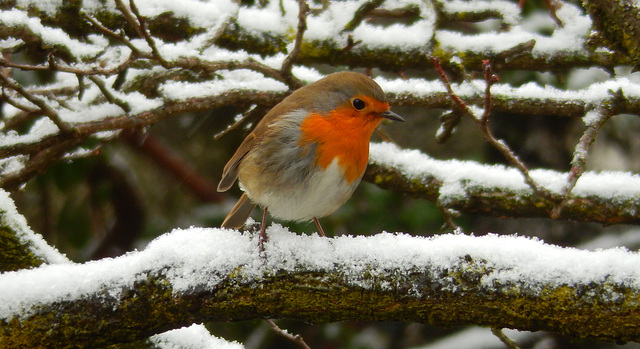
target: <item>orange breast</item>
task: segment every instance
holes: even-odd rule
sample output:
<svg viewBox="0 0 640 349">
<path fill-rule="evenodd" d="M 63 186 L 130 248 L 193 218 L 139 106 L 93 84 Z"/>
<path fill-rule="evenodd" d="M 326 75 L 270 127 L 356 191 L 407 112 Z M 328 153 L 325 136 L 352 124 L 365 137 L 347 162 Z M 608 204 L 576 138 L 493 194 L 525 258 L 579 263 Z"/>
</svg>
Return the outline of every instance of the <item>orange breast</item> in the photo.
<svg viewBox="0 0 640 349">
<path fill-rule="evenodd" d="M 370 138 L 373 132 L 382 120 L 379 116 L 366 114 L 360 115 L 350 107 L 336 109 L 326 116 L 315 114 L 310 115 L 302 122 L 301 127 L 302 134 L 300 140 L 300 146 L 317 142 L 315 163 L 325 170 L 334 159 L 338 158 L 338 163 L 344 170 L 346 180 L 350 183 L 360 178 L 366 168 L 368 159 Z"/>
</svg>

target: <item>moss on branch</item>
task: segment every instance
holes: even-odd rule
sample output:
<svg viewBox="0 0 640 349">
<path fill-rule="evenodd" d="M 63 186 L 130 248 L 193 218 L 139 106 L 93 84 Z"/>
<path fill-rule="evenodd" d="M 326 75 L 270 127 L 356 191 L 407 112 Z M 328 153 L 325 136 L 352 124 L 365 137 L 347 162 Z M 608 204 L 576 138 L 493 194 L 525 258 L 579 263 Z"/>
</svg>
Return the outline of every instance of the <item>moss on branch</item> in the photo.
<svg viewBox="0 0 640 349">
<path fill-rule="evenodd" d="M 364 179 L 384 189 L 426 199 L 432 202 L 442 204 L 447 208 L 452 209 L 465 213 L 486 215 L 507 218 L 537 217 L 550 218 L 556 203 L 537 195 L 530 191 L 526 192 L 511 190 L 504 188 L 498 188 L 471 186 L 460 182 L 466 193 L 465 197 L 448 197 L 445 202 L 440 201 L 439 192 L 443 183 L 434 176 L 426 174 L 420 179 L 411 178 L 404 174 L 398 169 L 375 163 L 370 163 L 364 175 Z M 568 200 L 560 215 L 553 218 L 607 224 L 640 224 L 640 216 L 637 211 L 640 203 L 637 199 L 613 199 L 594 196 L 590 197 L 580 197 L 573 195 Z"/>
<path fill-rule="evenodd" d="M 320 323 L 348 320 L 409 321 L 447 326 L 477 325 L 514 328 L 533 331 L 544 330 L 580 338 L 591 338 L 621 342 L 640 340 L 640 290 L 627 285 L 613 283 L 553 286 L 541 284 L 527 285 L 520 281 L 489 286 L 482 284 L 483 276 L 496 271 L 500 266 L 467 255 L 446 269 L 434 273 L 428 265 L 408 270 L 376 270 L 362 276 L 363 281 L 375 287 L 361 287 L 345 281 L 344 266 L 338 265 L 330 272 L 299 269 L 248 279 L 241 265 L 213 289 L 194 284 L 187 292 L 173 293 L 171 282 L 161 270 L 150 270 L 135 283 L 122 290 L 111 290 L 105 285 L 100 294 L 89 295 L 70 301 L 34 304 L 30 313 L 0 322 L 0 338 L 5 348 L 78 347 L 93 347 L 144 339 L 150 335 L 196 322 L 211 321 L 225 322 L 261 318 L 278 318 Z M 122 291 L 120 297 L 109 296 L 114 292 Z"/>
</svg>

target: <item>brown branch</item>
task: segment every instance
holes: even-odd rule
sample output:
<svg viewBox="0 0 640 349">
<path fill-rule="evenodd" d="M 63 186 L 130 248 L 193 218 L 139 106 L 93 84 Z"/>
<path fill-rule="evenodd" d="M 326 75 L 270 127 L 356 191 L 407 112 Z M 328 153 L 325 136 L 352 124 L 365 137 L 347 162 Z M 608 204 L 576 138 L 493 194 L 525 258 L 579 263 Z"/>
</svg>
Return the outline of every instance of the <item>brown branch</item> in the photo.
<svg viewBox="0 0 640 349">
<path fill-rule="evenodd" d="M 578 142 L 575 147 L 571 164 L 572 166 L 569 175 L 567 183 L 562 191 L 563 200 L 557 204 L 551 212 L 551 216 L 555 217 L 559 216 L 569 200 L 571 192 L 584 172 L 585 171 L 589 149 L 595 140 L 599 131 L 604 125 L 616 112 L 611 107 L 603 106 L 592 112 L 597 114 L 596 120 L 589 120 L 585 131 Z M 617 95 L 622 98 L 622 92 L 618 90 Z M 615 104 L 611 102 L 610 106 Z"/>
<path fill-rule="evenodd" d="M 524 192 L 502 187 L 494 187 L 474 185 L 470 185 L 468 180 L 462 180 L 457 184 L 464 189 L 464 196 L 446 198 L 446 208 L 465 214 L 477 214 L 502 218 L 548 218 L 556 204 L 532 192 Z M 558 219 L 607 224 L 640 224 L 640 217 L 635 213 L 639 211 L 637 203 L 631 199 L 610 198 L 593 196 L 577 196 L 575 194 L 570 196 L 560 215 L 552 218 Z M 437 204 L 440 197 L 440 191 L 443 186 L 443 181 L 433 173 L 424 173 L 418 178 L 408 176 L 400 170 L 386 165 L 370 162 L 368 166 L 363 179 L 385 189 L 417 198 L 422 198 Z M 442 166 L 447 166 L 445 161 Z"/>
<path fill-rule="evenodd" d="M 311 349 L 301 336 L 298 334 L 292 334 L 285 330 L 284 330 L 277 325 L 273 320 L 267 318 L 267 322 L 276 333 L 285 338 L 286 338 L 301 348 L 306 349 Z"/>
<path fill-rule="evenodd" d="M 19 94 L 24 98 L 38 107 L 42 113 L 52 120 L 62 133 L 73 133 L 73 128 L 66 123 L 62 121 L 57 113 L 42 100 L 34 96 L 12 79 L 1 74 L 0 75 L 0 79 L 3 84 L 3 88 L 9 88 L 13 90 Z"/>
<path fill-rule="evenodd" d="M 122 5 L 118 7 L 125 16 L 131 25 L 135 27 L 137 32 L 142 35 L 152 51 L 152 55 L 160 64 L 162 66 L 168 69 L 170 66 L 167 61 L 163 58 L 158 49 L 154 39 L 149 32 L 146 23 L 146 19 L 140 15 L 134 0 L 129 0 L 130 4 L 130 8 L 134 15 L 137 20 L 137 23 L 132 19 L 130 14 L 123 13 L 128 12 L 125 6 L 120 2 L 123 0 L 114 0 Z"/>
<path fill-rule="evenodd" d="M 484 102 L 484 110 L 483 114 L 480 118 L 474 117 L 474 120 L 479 124 L 485 139 L 488 143 L 502 154 L 509 164 L 513 166 L 519 170 L 524 178 L 525 182 L 532 188 L 535 193 L 545 199 L 554 202 L 558 201 L 553 194 L 538 184 L 529 174 L 529 170 L 508 145 L 502 141 L 495 138 L 492 133 L 489 126 L 489 119 L 491 112 L 491 86 L 498 81 L 497 76 L 493 75 L 489 61 L 484 61 L 484 75 L 486 84 Z"/>
<path fill-rule="evenodd" d="M 70 151 L 89 137 L 96 133 L 104 131 L 117 131 L 125 129 L 139 129 L 154 124 L 163 119 L 186 112 L 202 112 L 229 105 L 238 105 L 252 103 L 268 105 L 285 97 L 283 93 L 271 93 L 261 92 L 257 93 L 249 91 L 230 91 L 220 95 L 203 98 L 195 98 L 178 102 L 168 102 L 159 108 L 134 115 L 124 115 L 101 120 L 82 123 L 75 125 L 73 134 L 58 134 L 45 137 L 35 142 L 0 146 L 0 158 L 4 158 L 17 155 L 45 153 L 49 148 L 54 149 L 53 153 L 59 158 L 66 152 Z M 16 189 L 22 184 L 46 168 L 42 166 L 29 166 L 15 174 L 10 174 L 0 178 L 0 187 L 10 191 Z"/>
<path fill-rule="evenodd" d="M 150 264 L 144 269 L 122 270 L 121 282 L 115 283 L 107 278 L 76 297 L 35 299 L 32 304 L 22 304 L 29 311 L 17 314 L 0 323 L 0 340 L 6 348 L 66 347 L 72 346 L 99 347 L 120 342 L 131 342 L 168 329 L 209 321 L 222 322 L 261 318 L 284 318 L 316 323 L 350 320 L 357 321 L 409 321 L 447 326 L 461 326 L 472 324 L 501 328 L 505 327 L 534 331 L 545 330 L 580 338 L 589 337 L 604 340 L 621 341 L 640 340 L 638 289 L 633 281 L 621 281 L 623 272 L 595 283 L 589 280 L 560 284 L 550 283 L 546 277 L 525 281 L 508 277 L 490 285 L 482 283 L 488 275 L 508 275 L 512 269 L 525 266 L 504 263 L 500 260 L 464 253 L 451 257 L 445 270 L 435 261 L 421 259 L 411 266 L 382 267 L 365 259 L 356 267 L 350 259 L 335 263 L 327 269 L 315 268 L 302 262 L 297 250 L 285 251 L 292 257 L 288 268 L 266 267 L 265 272 L 256 274 L 256 266 L 261 265 L 257 253 L 253 259 L 239 258 L 243 263 L 218 269 L 206 259 L 194 259 L 189 249 L 172 249 L 172 260 L 184 260 L 187 265 L 203 272 L 187 289 L 177 292 L 175 281 L 184 282 L 184 276 L 170 277 L 171 273 L 180 273 L 182 263 Z M 84 265 L 67 265 L 64 269 L 82 279 L 84 273 L 96 273 L 122 261 L 111 259 Z M 132 258 L 138 254 L 150 253 L 145 260 L 163 260 L 161 255 L 150 251 L 141 251 L 119 258 Z M 404 245 L 387 240 L 390 249 L 406 246 L 408 237 L 402 237 Z M 232 255 L 234 251 L 217 251 L 214 242 L 212 248 L 216 256 Z M 365 255 L 375 254 L 376 245 L 364 244 L 373 250 L 361 252 Z M 562 273 L 571 274 L 571 268 L 567 267 Z M 229 264 L 239 260 L 231 258 Z M 210 234 L 220 234 L 216 229 Z M 625 262 L 633 261 L 632 255 Z M 523 264 L 529 261 L 514 261 Z"/>
<path fill-rule="evenodd" d="M 352 19 L 348 22 L 342 30 L 341 33 L 349 32 L 353 31 L 366 17 L 369 14 L 378 7 L 385 1 L 381 0 L 371 0 L 373 1 L 368 1 L 362 4 L 355 12 Z"/>
<path fill-rule="evenodd" d="M 298 0 L 299 9 L 297 30 L 293 48 L 284 61 L 279 72 L 289 87 L 295 89 L 302 87 L 303 83 L 293 76 L 291 71 L 293 64 L 297 59 L 300 54 L 304 33 L 307 29 L 306 20 L 309 10 L 308 4 L 303 0 Z"/>
<path fill-rule="evenodd" d="M 173 150 L 162 143 L 151 134 L 141 134 L 137 132 L 124 132 L 122 136 L 131 147 L 145 154 L 160 167 L 171 174 L 179 181 L 185 184 L 196 197 L 205 202 L 211 202 L 218 203 L 222 201 L 224 196 L 217 191 L 216 187 L 211 181 L 199 175 L 198 171 L 189 164 Z"/>
</svg>

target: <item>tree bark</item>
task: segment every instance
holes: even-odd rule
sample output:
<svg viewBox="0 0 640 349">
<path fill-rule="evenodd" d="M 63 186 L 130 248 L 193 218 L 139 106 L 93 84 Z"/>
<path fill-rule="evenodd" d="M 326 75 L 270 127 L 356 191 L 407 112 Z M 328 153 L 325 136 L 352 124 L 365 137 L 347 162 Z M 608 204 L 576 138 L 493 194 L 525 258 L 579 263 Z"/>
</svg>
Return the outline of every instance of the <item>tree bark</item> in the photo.
<svg viewBox="0 0 640 349">
<path fill-rule="evenodd" d="M 0 322 L 0 338 L 5 348 L 32 348 L 95 347 L 143 339 L 151 335 L 193 323 L 239 321 L 258 318 L 290 319 L 312 323 L 343 321 L 408 321 L 446 326 L 477 325 L 535 331 L 544 330 L 576 337 L 620 342 L 640 340 L 640 290 L 634 280 L 619 282 L 620 276 L 614 272 L 600 281 L 549 283 L 543 274 L 535 280 L 521 280 L 518 275 L 487 283 L 488 277 L 523 268 L 518 263 L 505 265 L 498 259 L 484 258 L 462 251 L 445 269 L 435 260 L 431 263 L 398 263 L 397 267 L 382 266 L 376 262 L 364 262 L 356 257 L 355 261 L 337 262 L 327 269 L 311 267 L 303 261 L 306 257 L 299 247 L 279 244 L 280 234 L 266 245 L 266 255 L 259 256 L 257 252 L 244 263 L 216 269 L 209 264 L 189 264 L 188 268 L 202 268 L 202 276 L 220 277 L 212 288 L 208 277 L 197 277 L 186 290 L 175 284 L 182 281 L 171 276 L 171 269 L 178 267 L 161 263 L 141 273 L 135 270 L 121 275 L 123 280 L 135 279 L 132 283 L 115 286 L 106 282 L 92 285 L 91 291 L 66 300 L 37 300 L 30 304 L 20 304 L 28 311 L 16 313 Z M 111 268 L 119 259 L 107 259 L 87 265 L 75 265 L 71 271 L 77 279 L 91 278 L 90 274 Z M 358 238 L 357 244 L 364 245 L 363 255 L 375 255 L 375 237 Z M 394 240 L 387 239 L 385 248 L 392 250 L 401 246 L 402 239 L 412 239 L 417 244 L 423 243 L 425 238 L 403 236 Z M 335 243 L 319 237 L 307 237 L 309 243 L 349 244 L 349 237 L 337 238 Z M 459 239 L 461 247 L 483 237 L 444 236 L 444 239 Z M 171 260 L 189 263 L 191 250 L 185 249 L 182 255 L 173 255 Z M 23 275 L 12 276 L 13 284 L 28 281 L 30 271 L 22 271 Z M 630 252 L 620 263 L 634 263 L 636 256 Z M 228 231 L 211 229 L 205 235 L 232 234 Z M 284 266 L 273 259 L 282 254 L 289 256 Z M 219 251 L 212 244 L 212 257 L 236 251 Z M 141 251 L 120 258 L 136 258 L 136 254 L 150 254 L 155 252 Z M 192 238 L 188 230 L 170 235 Z M 574 274 L 573 270 L 553 269 L 559 273 Z M 592 258 L 585 250 L 584 259 L 597 258 L 595 251 Z M 0 289 L 6 280 L 0 275 Z M 55 266 L 48 266 L 50 272 L 56 272 Z M 516 242 L 523 237 L 508 237 Z M 556 247 L 546 246 L 551 252 Z"/>
</svg>

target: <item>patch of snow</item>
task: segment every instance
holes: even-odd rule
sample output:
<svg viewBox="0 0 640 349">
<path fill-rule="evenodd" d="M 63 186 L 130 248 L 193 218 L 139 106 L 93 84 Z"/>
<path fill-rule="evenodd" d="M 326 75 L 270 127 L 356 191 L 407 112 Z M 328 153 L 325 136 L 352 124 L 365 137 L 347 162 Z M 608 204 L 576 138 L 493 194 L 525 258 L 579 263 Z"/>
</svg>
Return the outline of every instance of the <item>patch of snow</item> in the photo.
<svg viewBox="0 0 640 349">
<path fill-rule="evenodd" d="M 237 342 L 230 342 L 220 338 L 211 335 L 204 325 L 200 324 L 193 324 L 193 325 L 169 331 L 150 337 L 148 340 L 160 349 L 242 349 L 245 347 Z"/>
</svg>

